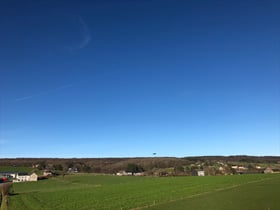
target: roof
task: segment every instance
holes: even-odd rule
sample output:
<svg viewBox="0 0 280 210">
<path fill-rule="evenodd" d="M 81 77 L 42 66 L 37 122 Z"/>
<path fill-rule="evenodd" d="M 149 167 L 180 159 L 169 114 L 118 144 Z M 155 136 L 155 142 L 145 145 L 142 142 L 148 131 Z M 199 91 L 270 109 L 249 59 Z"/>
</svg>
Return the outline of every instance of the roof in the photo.
<svg viewBox="0 0 280 210">
<path fill-rule="evenodd" d="M 15 174 L 18 172 L 0 172 L 1 175 L 6 174 L 4 175 Z"/>
<path fill-rule="evenodd" d="M 17 174 L 20 176 L 24 176 L 29 174 L 28 173 L 22 172 Z"/>
</svg>

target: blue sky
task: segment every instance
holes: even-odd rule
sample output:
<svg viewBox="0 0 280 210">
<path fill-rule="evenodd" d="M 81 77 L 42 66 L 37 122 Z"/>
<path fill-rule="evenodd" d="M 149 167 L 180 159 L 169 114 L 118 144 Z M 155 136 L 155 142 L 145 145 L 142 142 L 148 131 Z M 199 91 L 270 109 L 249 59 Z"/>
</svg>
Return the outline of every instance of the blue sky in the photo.
<svg viewBox="0 0 280 210">
<path fill-rule="evenodd" d="M 154 1 L 140 1 L 136 0 L 118 1 L 20 1 L 10 0 L 0 2 L 0 94 L 1 98 L 0 111 L 0 157 L 119 157 L 152 156 L 155 151 L 158 156 L 172 156 L 179 157 L 199 155 L 280 155 L 280 1 L 274 1 Z"/>
</svg>

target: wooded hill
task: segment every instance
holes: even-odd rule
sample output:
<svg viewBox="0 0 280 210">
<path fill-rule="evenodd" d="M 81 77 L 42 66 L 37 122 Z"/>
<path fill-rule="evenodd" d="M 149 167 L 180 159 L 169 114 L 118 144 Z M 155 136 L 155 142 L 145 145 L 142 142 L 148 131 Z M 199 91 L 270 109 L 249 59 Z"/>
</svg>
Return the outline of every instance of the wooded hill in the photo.
<svg viewBox="0 0 280 210">
<path fill-rule="evenodd" d="M 145 171 L 148 174 L 152 174 L 165 173 L 175 175 L 189 175 L 194 170 L 204 170 L 211 171 L 211 175 L 222 173 L 230 174 L 236 172 L 231 169 L 231 165 L 239 165 L 248 168 L 252 171 L 256 172 L 256 167 L 264 168 L 269 167 L 280 168 L 280 156 L 243 156 L 203 156 L 179 158 L 171 157 L 149 157 L 143 158 L 139 157 L 135 158 L 4 158 L 0 159 L 0 166 L 23 167 L 32 167 L 41 170 L 47 169 L 48 170 L 68 172 L 66 171 L 70 168 L 75 168 L 78 172 L 97 173 L 103 173 L 114 174 L 120 171 L 125 170 L 133 164 Z M 221 167 L 223 168 L 221 173 Z"/>
</svg>

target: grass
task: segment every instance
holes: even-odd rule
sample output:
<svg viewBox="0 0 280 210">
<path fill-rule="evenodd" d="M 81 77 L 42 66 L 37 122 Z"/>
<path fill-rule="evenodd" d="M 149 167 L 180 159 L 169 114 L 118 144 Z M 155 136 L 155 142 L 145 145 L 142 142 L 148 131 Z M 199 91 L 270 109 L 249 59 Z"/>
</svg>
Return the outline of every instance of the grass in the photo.
<svg viewBox="0 0 280 210">
<path fill-rule="evenodd" d="M 30 173 L 34 170 L 33 169 L 32 167 L 28 167 L 12 166 L 0 166 L 0 172 L 21 172 Z"/>
<path fill-rule="evenodd" d="M 269 179 L 258 182 L 250 183 L 242 185 L 239 185 L 235 187 L 216 191 L 216 192 L 207 193 L 197 196 L 192 197 L 163 204 L 148 208 L 146 209 L 153 210 L 167 210 L 171 209 L 182 210 L 188 209 L 195 210 L 209 209 L 212 210 L 225 210 L 223 209 L 232 210 L 276 210 L 280 209 L 280 203 L 279 199 L 280 191 L 280 178 L 276 179 Z"/>
<path fill-rule="evenodd" d="M 247 205 L 260 202 L 265 206 L 263 202 L 270 202 L 271 209 L 277 200 L 273 200 L 273 194 L 279 195 L 280 183 L 280 175 L 266 175 L 262 174 L 254 175 L 203 177 L 133 177 L 99 176 L 89 175 L 72 175 L 34 182 L 18 183 L 14 183 L 14 196 L 10 196 L 9 201 L 9 210 L 22 209 L 34 210 L 61 209 L 96 209 L 100 210 L 129 209 L 133 209 L 141 207 L 151 207 L 151 209 L 185 209 L 188 204 L 193 209 L 230 209 L 226 207 L 232 203 L 237 204 L 234 201 L 239 199 Z M 251 193 L 247 200 L 241 194 L 248 195 Z M 218 203 L 224 208 L 216 208 Z M 236 205 L 234 209 L 243 209 Z M 258 208 L 261 205 L 256 204 Z M 251 208 L 242 208 L 248 210 Z M 202 198 L 204 202 L 200 202 Z"/>
</svg>

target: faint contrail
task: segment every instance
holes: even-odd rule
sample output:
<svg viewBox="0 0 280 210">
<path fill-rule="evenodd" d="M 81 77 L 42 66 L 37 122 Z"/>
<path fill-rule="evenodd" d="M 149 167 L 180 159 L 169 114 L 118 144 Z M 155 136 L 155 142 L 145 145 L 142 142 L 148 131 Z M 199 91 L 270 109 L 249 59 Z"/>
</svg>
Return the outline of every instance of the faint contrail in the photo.
<svg viewBox="0 0 280 210">
<path fill-rule="evenodd" d="M 85 47 L 90 43 L 91 39 L 91 34 L 89 29 L 87 25 L 81 17 L 79 17 L 79 22 L 81 26 L 81 28 L 82 38 L 83 38 L 81 42 L 78 46 L 79 49 L 81 49 Z"/>
<path fill-rule="evenodd" d="M 55 89 L 56 90 L 62 89 L 69 88 L 73 86 L 73 84 L 69 84 L 61 86 L 60 86 Z"/>
<path fill-rule="evenodd" d="M 32 99 L 32 98 L 40 96 L 49 93 L 47 92 L 40 92 L 40 93 L 27 96 L 23 97 L 21 97 L 14 100 L 17 102 L 27 100 Z"/>
<path fill-rule="evenodd" d="M 34 95 L 29 96 L 21 97 L 14 100 L 18 102 L 19 101 L 27 100 L 30 99 L 34 97 Z"/>
<path fill-rule="evenodd" d="M 73 84 L 69 84 L 61 86 L 60 86 L 51 90 L 39 92 L 38 94 L 35 94 L 27 96 L 16 98 L 15 101 L 18 102 L 27 100 L 31 99 L 35 97 L 38 97 L 43 95 L 50 94 L 52 92 L 53 92 L 63 89 L 69 88 L 73 86 Z"/>
</svg>

